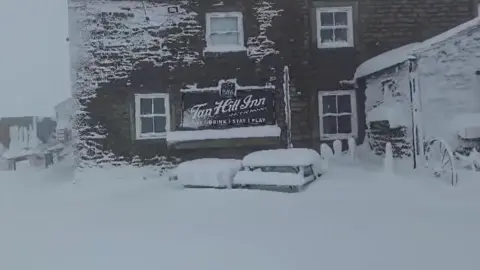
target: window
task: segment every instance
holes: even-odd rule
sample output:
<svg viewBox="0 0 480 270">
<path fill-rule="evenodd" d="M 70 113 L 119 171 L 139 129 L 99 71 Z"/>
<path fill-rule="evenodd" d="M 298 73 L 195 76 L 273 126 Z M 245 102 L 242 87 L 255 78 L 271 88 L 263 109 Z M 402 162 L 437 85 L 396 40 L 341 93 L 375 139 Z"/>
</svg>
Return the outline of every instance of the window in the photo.
<svg viewBox="0 0 480 270">
<path fill-rule="evenodd" d="M 319 106 L 319 114 L 320 134 L 322 138 L 331 140 L 338 139 L 346 139 L 350 137 L 356 137 L 358 134 L 358 128 L 356 112 L 356 98 L 354 90 L 338 90 L 340 91 L 318 92 Z"/>
<path fill-rule="evenodd" d="M 135 97 L 135 106 L 136 138 L 137 140 L 146 139 L 165 138 L 170 125 L 169 102 L 168 94 L 137 94 Z"/>
<path fill-rule="evenodd" d="M 477 17 L 480 17 L 480 2 L 478 3 L 477 4 Z"/>
<path fill-rule="evenodd" d="M 316 9 L 317 43 L 318 48 L 331 48 L 352 47 L 354 46 L 353 23 L 352 7 L 324 7 Z"/>
<path fill-rule="evenodd" d="M 207 13 L 206 18 L 206 40 L 207 46 L 206 51 L 234 51 L 245 50 L 244 44 L 243 21 L 243 17 L 241 12 L 216 12 L 212 13 Z"/>
<path fill-rule="evenodd" d="M 306 166 L 303 168 L 304 172 L 304 177 L 309 177 L 313 175 L 314 175 L 314 173 L 312 165 L 308 165 L 310 166 Z"/>
</svg>

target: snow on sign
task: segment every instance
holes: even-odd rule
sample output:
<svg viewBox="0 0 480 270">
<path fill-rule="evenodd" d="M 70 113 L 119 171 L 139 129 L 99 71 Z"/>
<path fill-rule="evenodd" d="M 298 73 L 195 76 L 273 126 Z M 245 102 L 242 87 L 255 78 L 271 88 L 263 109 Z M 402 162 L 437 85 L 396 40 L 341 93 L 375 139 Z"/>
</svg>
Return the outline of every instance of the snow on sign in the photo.
<svg viewBox="0 0 480 270">
<path fill-rule="evenodd" d="M 182 113 L 182 128 L 187 129 L 220 129 L 224 128 L 269 125 L 274 124 L 274 101 L 272 91 L 264 90 L 245 90 L 237 91 L 227 87 L 222 91 L 200 92 L 188 92 L 182 93 L 183 112 Z"/>
</svg>

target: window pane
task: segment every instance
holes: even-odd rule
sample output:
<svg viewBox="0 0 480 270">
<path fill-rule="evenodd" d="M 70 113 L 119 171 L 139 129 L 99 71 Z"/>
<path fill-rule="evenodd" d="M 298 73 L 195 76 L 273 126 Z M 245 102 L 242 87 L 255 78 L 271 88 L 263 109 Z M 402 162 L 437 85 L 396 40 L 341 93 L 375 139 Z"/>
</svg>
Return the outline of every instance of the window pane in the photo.
<svg viewBox="0 0 480 270">
<path fill-rule="evenodd" d="M 351 96 L 349 95 L 340 95 L 336 98 L 338 98 L 338 112 L 341 113 L 350 113 L 352 112 L 351 103 Z"/>
<path fill-rule="evenodd" d="M 321 43 L 329 43 L 334 41 L 334 34 L 333 29 L 321 29 L 320 32 Z"/>
<path fill-rule="evenodd" d="M 313 170 L 312 165 L 304 167 L 304 177 L 308 177 L 312 175 L 314 175 L 314 171 Z"/>
<path fill-rule="evenodd" d="M 327 117 L 323 117 L 323 130 L 324 134 L 337 134 L 337 117 L 335 116 L 325 116 Z"/>
<path fill-rule="evenodd" d="M 154 101 L 154 113 L 157 114 L 165 114 L 165 102 L 164 98 L 155 98 Z"/>
<path fill-rule="evenodd" d="M 152 99 L 146 99 L 142 98 L 141 100 L 140 98 L 140 114 L 143 115 L 147 115 L 152 113 Z"/>
<path fill-rule="evenodd" d="M 352 121 L 351 115 L 346 115 L 344 116 L 339 116 L 338 119 L 338 133 L 347 134 L 353 133 L 352 132 Z"/>
<path fill-rule="evenodd" d="M 338 28 L 334 30 L 335 40 L 336 41 L 344 42 L 348 42 L 348 33 L 347 35 L 348 30 L 345 28 Z"/>
<path fill-rule="evenodd" d="M 333 13 L 322 12 L 321 14 L 320 12 L 320 25 L 323 26 L 333 26 L 334 24 L 334 17 Z"/>
<path fill-rule="evenodd" d="M 336 96 L 330 95 L 332 96 L 323 96 L 322 101 L 323 110 L 323 114 L 330 113 L 337 113 Z"/>
<path fill-rule="evenodd" d="M 216 17 L 212 17 L 211 20 L 211 30 L 212 32 L 223 31 L 238 31 L 238 18 L 236 17 L 221 17 L 223 18 Z"/>
<path fill-rule="evenodd" d="M 157 117 L 158 116 L 154 117 L 154 132 L 157 133 L 161 133 L 166 132 L 166 117 L 161 116 Z"/>
<path fill-rule="evenodd" d="M 340 26 L 347 26 L 348 24 L 348 13 L 346 12 L 336 12 L 335 11 L 334 16 L 335 25 Z"/>
<path fill-rule="evenodd" d="M 141 117 L 141 133 L 152 133 L 154 129 L 153 128 L 153 118 L 149 117 Z"/>
<path fill-rule="evenodd" d="M 211 36 L 211 40 L 213 45 L 238 45 L 240 44 L 239 41 L 238 33 L 230 33 L 228 34 L 212 34 Z"/>
</svg>

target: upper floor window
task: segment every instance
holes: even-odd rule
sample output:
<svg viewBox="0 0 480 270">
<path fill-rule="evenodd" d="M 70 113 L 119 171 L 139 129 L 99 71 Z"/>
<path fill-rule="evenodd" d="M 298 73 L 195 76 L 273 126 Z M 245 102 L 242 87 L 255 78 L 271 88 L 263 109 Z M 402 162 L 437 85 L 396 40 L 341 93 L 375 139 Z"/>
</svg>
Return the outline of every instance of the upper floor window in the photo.
<svg viewBox="0 0 480 270">
<path fill-rule="evenodd" d="M 318 48 L 332 48 L 353 47 L 354 45 L 353 21 L 352 6 L 348 7 L 322 7 L 316 9 L 317 33 L 317 44 Z"/>
<path fill-rule="evenodd" d="M 245 50 L 244 42 L 243 21 L 243 17 L 241 12 L 214 12 L 206 14 L 206 40 L 207 46 L 206 51 L 224 52 L 229 51 L 236 51 Z"/>
</svg>

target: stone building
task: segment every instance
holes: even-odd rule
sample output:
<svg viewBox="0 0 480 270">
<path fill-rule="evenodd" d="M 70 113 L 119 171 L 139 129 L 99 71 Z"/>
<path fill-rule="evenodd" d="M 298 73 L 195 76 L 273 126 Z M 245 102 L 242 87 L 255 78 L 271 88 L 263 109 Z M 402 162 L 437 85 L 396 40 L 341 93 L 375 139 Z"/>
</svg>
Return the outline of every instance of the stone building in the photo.
<svg viewBox="0 0 480 270">
<path fill-rule="evenodd" d="M 377 56 L 362 64 L 357 71 L 357 81 L 360 86 L 359 90 L 366 90 L 366 104 L 367 124 L 369 131 L 368 142 L 376 153 L 383 154 L 386 141 L 394 146 L 396 157 L 412 156 L 413 138 L 414 129 L 418 129 L 417 133 L 425 140 L 440 138 L 448 144 L 453 150 L 464 152 L 465 148 L 480 147 L 480 16 L 423 42 L 413 43 Z M 412 116 L 412 108 L 418 108 L 418 114 Z"/>
<path fill-rule="evenodd" d="M 365 136 L 365 92 L 356 89 L 352 79 L 359 64 L 372 57 L 405 44 L 426 39 L 473 18 L 477 11 L 476 0 L 401 1 L 371 0 L 346 1 L 274 0 L 255 1 L 251 0 L 117 1 L 86 1 L 70 0 L 71 48 L 75 95 L 83 108 L 76 125 L 80 136 L 79 151 L 83 159 L 104 159 L 106 153 L 113 158 L 131 160 L 136 156 L 145 162 L 157 156 L 190 158 L 214 156 L 219 157 L 240 157 L 253 150 L 286 146 L 288 136 L 286 108 L 291 107 L 291 137 L 294 147 L 309 147 L 318 149 L 321 143 L 353 137 L 361 144 Z M 289 84 L 284 86 L 285 66 L 289 69 Z M 290 88 L 290 97 L 285 99 L 284 88 Z"/>
</svg>

